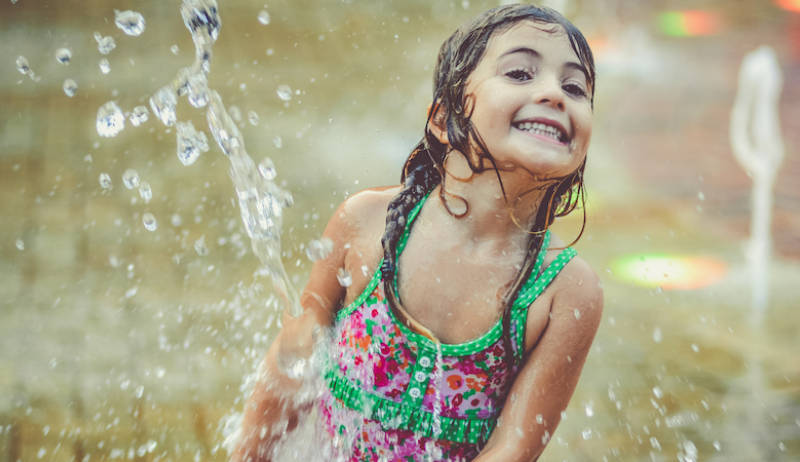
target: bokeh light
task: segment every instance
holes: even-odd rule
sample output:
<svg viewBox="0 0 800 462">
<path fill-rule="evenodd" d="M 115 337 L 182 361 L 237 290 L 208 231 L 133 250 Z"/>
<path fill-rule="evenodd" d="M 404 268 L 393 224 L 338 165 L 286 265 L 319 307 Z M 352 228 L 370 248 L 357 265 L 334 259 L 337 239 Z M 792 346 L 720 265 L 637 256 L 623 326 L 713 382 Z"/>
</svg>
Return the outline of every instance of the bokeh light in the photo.
<svg viewBox="0 0 800 462">
<path fill-rule="evenodd" d="M 659 14 L 658 18 L 658 22 L 661 32 L 669 36 L 684 37 L 710 35 L 718 33 L 721 28 L 721 19 L 716 13 L 708 11 L 696 10 L 685 10 L 683 11 L 672 11 Z"/>
<path fill-rule="evenodd" d="M 709 286 L 723 279 L 727 271 L 727 266 L 721 262 L 710 258 L 702 257 L 673 255 L 653 253 L 655 254 L 640 254 L 628 255 L 615 260 L 611 266 L 612 271 L 616 279 L 633 283 L 639 286 L 653 288 L 660 287 L 666 290 L 687 290 L 698 289 Z"/>
</svg>

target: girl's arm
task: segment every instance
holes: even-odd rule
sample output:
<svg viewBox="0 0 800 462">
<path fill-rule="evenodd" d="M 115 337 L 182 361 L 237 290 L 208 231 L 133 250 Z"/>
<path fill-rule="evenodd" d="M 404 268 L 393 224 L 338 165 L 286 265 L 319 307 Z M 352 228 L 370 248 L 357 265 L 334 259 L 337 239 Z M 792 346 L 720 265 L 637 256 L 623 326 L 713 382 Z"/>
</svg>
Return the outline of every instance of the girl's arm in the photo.
<svg viewBox="0 0 800 462">
<path fill-rule="evenodd" d="M 333 251 L 327 258 L 314 262 L 308 282 L 300 298 L 304 311 L 300 318 L 295 318 L 285 312 L 282 317 L 282 328 L 278 336 L 268 350 L 259 368 L 253 392 L 245 404 L 239 439 L 230 458 L 231 462 L 258 462 L 271 460 L 273 446 L 281 437 L 285 431 L 289 431 L 296 427 L 300 416 L 310 409 L 312 402 L 300 402 L 298 392 L 303 385 L 303 378 L 292 378 L 281 372 L 277 361 L 283 361 L 283 365 L 302 358 L 307 360 L 311 355 L 314 342 L 314 330 L 316 326 L 331 326 L 335 315 L 345 297 L 346 291 L 339 283 L 336 275 L 339 268 L 344 268 L 350 240 L 354 229 L 345 212 L 345 208 L 353 209 L 342 204 L 330 220 L 323 235 L 333 241 Z"/>
<path fill-rule="evenodd" d="M 597 275 L 582 259 L 576 257 L 562 269 L 555 282 L 560 280 L 550 306 L 551 318 L 542 336 L 527 357 L 526 361 L 512 386 L 497 426 L 484 449 L 474 462 L 513 461 L 534 461 L 538 459 L 555 431 L 575 389 L 583 366 L 601 319 L 603 304 L 603 298 Z"/>
</svg>

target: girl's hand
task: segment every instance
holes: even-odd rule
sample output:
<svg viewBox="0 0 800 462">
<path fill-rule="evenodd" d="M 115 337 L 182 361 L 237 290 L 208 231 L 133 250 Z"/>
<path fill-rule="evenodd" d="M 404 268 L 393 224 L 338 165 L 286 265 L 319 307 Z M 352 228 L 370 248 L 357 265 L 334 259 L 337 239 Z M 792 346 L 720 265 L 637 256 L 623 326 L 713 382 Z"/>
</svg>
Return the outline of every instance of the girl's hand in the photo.
<svg viewBox="0 0 800 462">
<path fill-rule="evenodd" d="M 530 346 L 526 343 L 526 360 L 512 386 L 497 426 L 484 449 L 474 462 L 504 461 L 536 461 L 550 440 L 575 389 L 583 366 L 601 319 L 603 304 L 603 297 L 597 276 L 583 259 L 576 257 L 564 267 L 549 289 L 554 291 L 550 307 L 551 318 L 541 337 Z"/>
</svg>

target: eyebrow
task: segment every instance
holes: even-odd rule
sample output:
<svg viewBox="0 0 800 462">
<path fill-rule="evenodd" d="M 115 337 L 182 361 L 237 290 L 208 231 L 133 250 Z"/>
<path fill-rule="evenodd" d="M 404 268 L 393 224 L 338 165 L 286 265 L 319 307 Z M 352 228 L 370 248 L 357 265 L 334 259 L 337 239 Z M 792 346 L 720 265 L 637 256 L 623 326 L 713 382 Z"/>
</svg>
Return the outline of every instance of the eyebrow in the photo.
<svg viewBox="0 0 800 462">
<path fill-rule="evenodd" d="M 509 55 L 517 53 L 524 53 L 530 55 L 535 58 L 542 58 L 541 54 L 537 51 L 528 47 L 522 46 L 510 50 L 504 53 L 498 57 L 497 61 Z M 576 70 L 581 72 L 584 74 L 587 84 L 591 81 L 589 74 L 585 67 L 581 64 L 573 61 L 569 61 L 564 64 L 564 68 Z"/>
</svg>

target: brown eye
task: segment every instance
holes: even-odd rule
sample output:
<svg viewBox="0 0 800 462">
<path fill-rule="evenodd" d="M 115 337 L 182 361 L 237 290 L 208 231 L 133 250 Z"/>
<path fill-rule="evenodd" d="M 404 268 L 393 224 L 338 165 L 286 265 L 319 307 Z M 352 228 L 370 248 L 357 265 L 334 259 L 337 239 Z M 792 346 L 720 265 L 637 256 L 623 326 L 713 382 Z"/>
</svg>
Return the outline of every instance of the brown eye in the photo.
<svg viewBox="0 0 800 462">
<path fill-rule="evenodd" d="M 526 69 L 520 68 L 516 68 L 518 69 L 513 69 L 505 73 L 506 76 L 513 80 L 518 81 L 526 81 L 532 79 L 532 73 Z"/>
<path fill-rule="evenodd" d="M 563 87 L 563 88 L 566 92 L 574 96 L 582 97 L 586 96 L 586 93 L 579 85 L 575 84 L 568 84 Z"/>
</svg>

